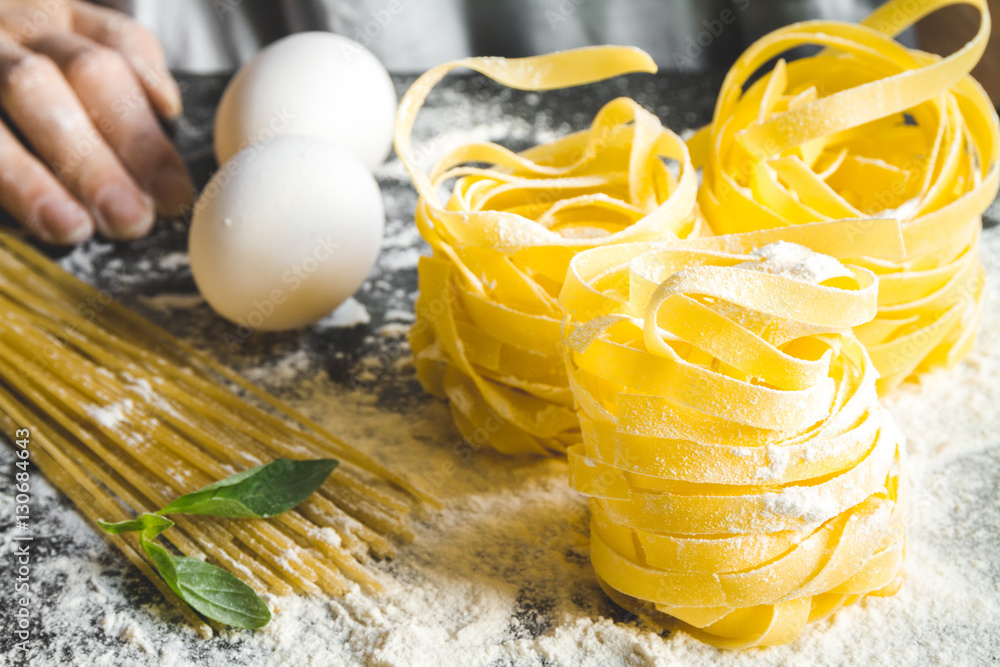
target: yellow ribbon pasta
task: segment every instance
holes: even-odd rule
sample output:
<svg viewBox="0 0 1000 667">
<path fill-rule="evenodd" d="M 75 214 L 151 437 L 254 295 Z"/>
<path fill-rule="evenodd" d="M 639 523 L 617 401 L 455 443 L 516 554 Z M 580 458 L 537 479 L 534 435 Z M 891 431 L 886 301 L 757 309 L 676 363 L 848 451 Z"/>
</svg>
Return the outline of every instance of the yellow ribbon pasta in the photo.
<svg viewBox="0 0 1000 667">
<path fill-rule="evenodd" d="M 662 127 L 657 118 L 629 99 L 619 98 L 605 105 L 588 129 L 517 154 L 491 143 L 466 144 L 446 154 L 427 174 L 420 168 L 410 141 L 412 125 L 431 88 L 455 67 L 468 67 L 511 87 L 531 91 L 579 85 L 630 72 L 653 72 L 656 68 L 649 56 L 635 48 L 597 47 L 523 59 L 473 58 L 434 67 L 417 80 L 402 99 L 396 125 L 396 150 L 420 194 L 415 222 L 434 255 L 420 259 L 416 321 L 409 335 L 419 379 L 429 391 L 448 400 L 457 426 L 468 442 L 491 446 L 504 453 L 560 454 L 581 437 L 559 345 L 562 312 L 557 299 L 571 258 L 581 250 L 605 245 L 698 235 L 701 224 L 696 207 L 697 180 L 684 141 Z M 456 178 L 449 202 L 442 205 L 437 188 Z M 663 159 L 675 161 L 680 171 L 676 176 Z"/>
<path fill-rule="evenodd" d="M 671 243 L 637 243 L 586 250 L 572 259 L 560 301 L 569 316 L 564 341 L 570 383 L 580 409 L 583 441 L 568 450 L 571 485 L 591 498 L 591 558 L 603 587 L 620 605 L 658 620 L 676 619 L 691 634 L 717 646 L 735 648 L 789 643 L 809 623 L 867 595 L 890 595 L 899 587 L 904 544 L 900 491 L 901 437 L 878 402 L 875 367 L 851 330 L 876 316 L 878 279 L 869 268 L 846 264 L 812 249 L 900 257 L 903 245 L 896 220 L 846 220 L 801 225 L 794 230 L 796 244 L 780 239 L 790 232 L 781 229 Z"/>
<path fill-rule="evenodd" d="M 891 38 L 920 18 L 957 0 L 893 0 L 880 7 L 860 25 L 823 21 L 802 22 L 776 30 L 752 45 L 736 62 L 725 79 L 711 123 L 688 142 L 694 162 L 705 171 L 698 204 L 713 231 L 719 234 L 786 227 L 808 222 L 873 215 L 898 217 L 902 222 L 907 254 L 901 262 L 877 255 L 851 260 L 879 275 L 878 316 L 855 330 L 882 376 L 878 387 L 883 393 L 911 375 L 937 365 L 951 365 L 964 356 L 973 344 L 981 306 L 983 272 L 977 252 L 982 214 L 998 193 L 998 117 L 986 95 L 968 74 L 984 52 L 991 24 L 984 0 L 959 0 L 980 10 L 982 18 L 978 34 L 962 48 L 945 59 L 903 47 Z M 819 54 L 787 63 L 783 61 L 745 90 L 744 86 L 758 69 L 786 50 L 807 44 L 825 47 Z"/>
</svg>

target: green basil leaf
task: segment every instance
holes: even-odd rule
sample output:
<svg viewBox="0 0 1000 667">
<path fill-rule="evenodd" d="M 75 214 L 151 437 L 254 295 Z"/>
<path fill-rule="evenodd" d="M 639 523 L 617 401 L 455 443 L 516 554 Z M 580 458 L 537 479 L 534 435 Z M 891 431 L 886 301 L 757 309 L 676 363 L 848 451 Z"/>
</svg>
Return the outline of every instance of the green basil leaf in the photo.
<svg viewBox="0 0 1000 667">
<path fill-rule="evenodd" d="M 271 614 L 266 604 L 251 587 L 227 571 L 195 558 L 183 557 L 172 557 L 177 579 L 177 587 L 182 598 L 196 610 L 207 617 L 230 626 L 251 629 L 263 627 L 271 620 Z"/>
<path fill-rule="evenodd" d="M 183 599 L 183 596 L 177 586 L 177 574 L 174 566 L 173 559 L 165 549 L 151 541 L 145 539 L 141 539 L 141 544 L 144 550 L 153 562 L 161 576 L 171 589 Z"/>
<path fill-rule="evenodd" d="M 144 514 L 139 517 L 144 525 L 141 537 L 144 540 L 153 540 L 160 534 L 169 528 L 175 525 L 173 521 L 161 516 L 153 514 Z"/>
<path fill-rule="evenodd" d="M 105 532 L 116 535 L 122 533 L 143 531 L 144 525 L 141 519 L 137 518 L 135 519 L 112 523 L 98 520 L 98 524 Z"/>
<path fill-rule="evenodd" d="M 150 541 L 142 540 L 142 545 L 166 583 L 177 595 L 198 612 L 208 618 L 233 627 L 252 629 L 263 627 L 271 620 L 271 614 L 266 604 L 251 587 L 227 571 L 196 558 L 171 556 L 164 548 Z"/>
<path fill-rule="evenodd" d="M 233 518 L 266 518 L 279 515 L 293 508 L 305 500 L 322 484 L 339 462 L 332 459 L 304 460 L 277 459 L 269 463 L 240 473 L 178 498 L 157 512 L 158 515 L 176 513 L 222 516 Z"/>
<path fill-rule="evenodd" d="M 174 522 L 164 517 L 153 514 L 144 514 L 131 520 L 113 523 L 105 522 L 98 519 L 98 524 L 102 529 L 111 534 L 119 534 L 129 532 L 143 532 L 145 539 L 149 540 L 153 539 L 165 530 L 173 526 Z"/>
</svg>

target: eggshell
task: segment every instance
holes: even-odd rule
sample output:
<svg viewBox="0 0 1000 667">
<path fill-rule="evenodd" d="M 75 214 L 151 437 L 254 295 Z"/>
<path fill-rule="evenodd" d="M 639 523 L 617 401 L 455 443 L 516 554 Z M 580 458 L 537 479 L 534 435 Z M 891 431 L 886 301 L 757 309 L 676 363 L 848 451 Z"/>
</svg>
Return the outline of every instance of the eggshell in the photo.
<svg viewBox="0 0 1000 667">
<path fill-rule="evenodd" d="M 301 327 L 324 317 L 358 290 L 376 261 L 384 228 L 384 208 L 377 182 L 363 164 L 349 152 L 326 141 L 286 135 L 240 151 L 213 176 L 196 203 L 190 231 L 189 248 L 192 275 L 203 297 L 219 314 L 249 330 L 273 331 Z"/>
<path fill-rule="evenodd" d="M 385 160 L 391 147 L 396 101 L 395 91 L 390 77 L 377 58 L 359 44 L 345 37 L 325 32 L 308 32 L 291 35 L 266 47 L 240 69 L 224 92 L 216 114 L 214 131 L 215 151 L 219 164 L 223 164 L 244 147 L 286 135 L 314 136 L 326 139 L 352 152 L 372 171 Z"/>
</svg>

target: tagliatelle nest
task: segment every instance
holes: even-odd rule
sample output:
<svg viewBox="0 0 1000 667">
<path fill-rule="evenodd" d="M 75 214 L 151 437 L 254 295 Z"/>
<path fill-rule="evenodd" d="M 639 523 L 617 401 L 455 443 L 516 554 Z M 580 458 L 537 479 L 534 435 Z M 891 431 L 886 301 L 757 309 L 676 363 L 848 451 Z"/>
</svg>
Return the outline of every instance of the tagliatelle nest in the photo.
<svg viewBox="0 0 1000 667">
<path fill-rule="evenodd" d="M 729 648 L 786 643 L 797 637 L 805 625 L 867 595 L 893 594 L 900 584 L 904 539 L 899 493 L 901 437 L 877 401 L 875 368 L 851 330 L 875 315 L 877 282 L 873 273 L 784 241 L 773 231 L 674 244 L 639 244 L 582 252 L 570 264 L 572 288 L 564 291 L 562 303 L 572 317 L 565 341 L 571 385 L 579 404 L 584 442 L 569 451 L 571 486 L 591 497 L 591 558 L 602 584 L 619 604 L 654 618 L 670 615 L 702 641 Z M 851 221 L 801 226 L 800 241 L 835 252 L 853 248 Z M 900 241 L 882 221 L 873 226 L 868 249 L 899 255 Z"/>
<path fill-rule="evenodd" d="M 911 375 L 961 359 L 973 345 L 982 303 L 983 270 L 977 253 L 982 213 L 996 197 L 999 180 L 1000 125 L 989 98 L 968 74 L 983 53 L 991 30 L 985 0 L 966 0 L 983 14 L 979 32 L 961 49 L 946 59 L 906 48 L 891 38 L 923 16 L 952 3 L 945 0 L 896 0 L 883 5 L 859 25 L 812 20 L 775 30 L 748 48 L 726 76 L 711 123 L 689 142 L 695 164 L 705 168 L 698 204 L 715 234 L 784 227 L 814 221 L 871 216 L 901 219 L 907 255 L 900 261 L 877 256 L 852 259 L 879 275 L 879 311 L 877 317 L 856 330 L 880 373 L 880 392 L 887 391 Z M 745 84 L 758 69 L 788 49 L 813 45 L 825 47 L 819 54 L 776 66 L 744 91 Z"/>
<path fill-rule="evenodd" d="M 632 241 L 685 237 L 699 233 L 700 221 L 695 208 L 696 179 L 684 143 L 635 102 L 624 98 L 610 102 L 597 114 L 591 128 L 517 154 L 491 143 L 467 144 L 445 155 L 427 175 L 417 165 L 409 140 L 413 122 L 429 90 L 454 67 L 469 67 L 514 88 L 533 90 L 567 87 L 628 72 L 656 70 L 648 56 L 636 50 L 618 47 L 603 47 L 517 60 L 485 58 L 463 60 L 431 69 L 414 84 L 401 103 L 397 124 L 396 147 L 420 194 L 416 222 L 435 254 L 420 261 L 417 319 L 410 336 L 420 380 L 429 391 L 448 400 L 457 426 L 468 440 L 508 453 L 561 453 L 579 437 L 579 427 L 561 358 L 560 325 L 563 315 L 557 300 L 569 260 L 582 249 Z M 440 203 L 437 187 L 457 178 L 448 204 Z M 679 176 L 673 175 L 663 158 L 679 164 Z"/>
</svg>

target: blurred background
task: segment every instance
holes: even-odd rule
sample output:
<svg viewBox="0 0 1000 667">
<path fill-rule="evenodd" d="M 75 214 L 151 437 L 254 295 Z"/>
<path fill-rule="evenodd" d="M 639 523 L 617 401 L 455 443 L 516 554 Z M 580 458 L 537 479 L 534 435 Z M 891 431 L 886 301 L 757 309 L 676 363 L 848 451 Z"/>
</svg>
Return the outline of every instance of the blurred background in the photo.
<svg viewBox="0 0 1000 667">
<path fill-rule="evenodd" d="M 106 3 L 129 12 L 160 37 L 174 71 L 208 73 L 231 71 L 266 44 L 294 31 L 329 30 L 351 37 L 375 53 L 392 73 L 415 73 L 446 61 L 473 55 L 524 56 L 587 45 L 609 43 L 635 45 L 649 52 L 663 69 L 695 70 L 727 68 L 747 45 L 773 29 L 797 21 L 817 18 L 858 21 L 879 4 L 878 0 L 170 0 L 102 0 Z M 958 6 L 939 11 L 899 38 L 907 45 L 938 53 L 951 53 L 973 36 L 979 19 L 975 8 Z M 987 88 L 995 104 L 1000 100 L 1000 49 L 995 38 L 974 74 Z M 990 0 L 993 17 L 1000 17 L 1000 0 Z"/>
</svg>

